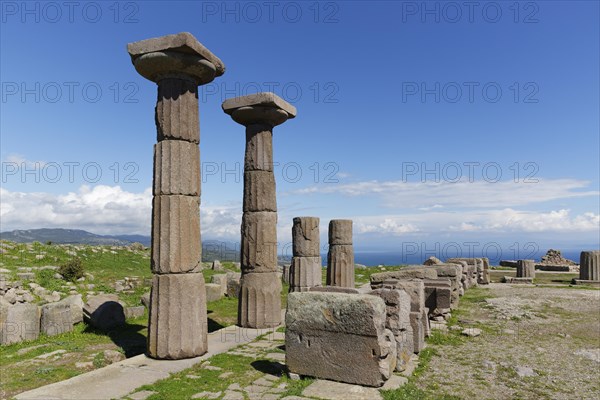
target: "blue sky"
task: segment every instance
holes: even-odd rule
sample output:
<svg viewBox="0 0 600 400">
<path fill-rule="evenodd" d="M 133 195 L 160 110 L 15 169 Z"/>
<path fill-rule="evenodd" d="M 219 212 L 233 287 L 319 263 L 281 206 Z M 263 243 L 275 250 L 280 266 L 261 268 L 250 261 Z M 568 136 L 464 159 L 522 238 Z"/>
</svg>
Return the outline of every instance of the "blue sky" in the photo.
<svg viewBox="0 0 600 400">
<path fill-rule="evenodd" d="M 194 1 L 79 2 L 71 8 L 63 2 L 3 2 L 0 40 L 2 200 L 1 230 L 53 227 L 83 228 L 98 233 L 149 233 L 153 145 L 156 139 L 153 112 L 157 87 L 137 74 L 125 49 L 126 43 L 187 30 L 226 63 L 226 74 L 200 89 L 201 152 L 203 165 L 202 224 L 204 238 L 238 240 L 241 208 L 244 130 L 220 110 L 223 99 L 260 91 L 273 91 L 298 107 L 298 117 L 274 129 L 280 240 L 289 243 L 292 216 L 306 215 L 320 216 L 324 245 L 328 220 L 335 218 L 354 218 L 356 249 L 399 250 L 408 242 L 428 246 L 470 242 L 525 246 L 531 241 L 543 248 L 600 247 L 599 162 L 599 33 L 600 9 L 597 1 L 479 2 L 426 2 L 230 2 Z"/>
</svg>

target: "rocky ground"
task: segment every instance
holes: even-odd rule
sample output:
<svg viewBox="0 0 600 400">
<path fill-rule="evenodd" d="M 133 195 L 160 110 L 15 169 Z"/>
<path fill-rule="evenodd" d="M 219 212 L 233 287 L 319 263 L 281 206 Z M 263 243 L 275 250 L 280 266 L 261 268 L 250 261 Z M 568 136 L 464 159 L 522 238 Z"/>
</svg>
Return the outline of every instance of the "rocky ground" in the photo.
<svg viewBox="0 0 600 400">
<path fill-rule="evenodd" d="M 413 381 L 417 387 L 436 396 L 450 395 L 466 399 L 597 399 L 600 395 L 600 290 L 579 290 L 567 288 L 523 287 L 492 283 L 488 288 L 471 291 L 450 323 L 463 327 L 481 328 L 481 336 L 463 339 L 451 333 L 437 334 L 433 339 L 439 344 L 433 344 L 436 354 L 431 359 L 424 373 Z"/>
</svg>

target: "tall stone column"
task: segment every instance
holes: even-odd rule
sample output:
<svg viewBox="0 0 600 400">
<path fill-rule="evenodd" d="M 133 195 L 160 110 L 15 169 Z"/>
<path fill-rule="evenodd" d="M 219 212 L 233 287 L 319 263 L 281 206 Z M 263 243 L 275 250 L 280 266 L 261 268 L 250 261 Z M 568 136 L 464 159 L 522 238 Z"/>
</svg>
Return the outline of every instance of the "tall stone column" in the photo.
<svg viewBox="0 0 600 400">
<path fill-rule="evenodd" d="M 595 281 L 600 281 L 600 250 L 595 251 L 582 251 L 580 255 L 580 280 Z"/>
<path fill-rule="evenodd" d="M 354 257 L 352 235 L 352 220 L 340 220 L 330 220 L 328 236 L 329 238 L 329 246 L 326 283 L 329 286 L 337 286 L 354 288 L 355 284 L 354 269 Z"/>
<path fill-rule="evenodd" d="M 302 291 L 308 291 L 313 287 L 322 286 L 322 263 L 320 253 L 319 218 L 315 217 L 297 217 L 293 219 L 292 235 L 293 255 L 291 263 L 290 278 L 290 292 Z"/>
<path fill-rule="evenodd" d="M 535 278 L 535 261 L 533 260 L 518 260 L 517 263 L 517 270 L 516 277 L 519 278 Z"/>
<path fill-rule="evenodd" d="M 128 44 L 128 52 L 137 71 L 146 78 L 158 84 L 158 95 L 155 113 L 158 143 L 154 146 L 154 174 L 153 191 L 151 264 L 153 279 L 149 310 L 148 343 L 148 356 L 160 359 L 179 359 L 199 356 L 207 352 L 207 319 L 205 286 L 201 268 L 200 207 L 200 172 L 198 86 L 211 82 L 214 78 L 223 74 L 225 68 L 222 62 L 201 44 L 190 33 L 180 33 Z"/>
<path fill-rule="evenodd" d="M 273 169 L 272 133 L 274 127 L 296 116 L 296 108 L 274 94 L 267 92 L 229 99 L 222 106 L 224 112 L 231 116 L 234 121 L 246 127 L 246 142 L 244 166 L 244 182 L 243 213 L 241 229 L 241 265 L 242 273 L 238 312 L 238 323 L 240 327 L 263 328 L 278 326 L 281 321 L 281 295 L 282 285 L 277 270 L 277 234 L 276 229 L 277 219 L 276 190 Z"/>
</svg>

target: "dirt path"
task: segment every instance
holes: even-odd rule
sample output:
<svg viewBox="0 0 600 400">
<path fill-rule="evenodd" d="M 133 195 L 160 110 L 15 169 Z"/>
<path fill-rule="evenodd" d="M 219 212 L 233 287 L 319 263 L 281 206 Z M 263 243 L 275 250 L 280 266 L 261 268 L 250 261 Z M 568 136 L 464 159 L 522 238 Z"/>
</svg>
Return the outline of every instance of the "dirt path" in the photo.
<svg viewBox="0 0 600 400">
<path fill-rule="evenodd" d="M 437 353 L 430 362 L 429 366 L 415 383 L 421 388 L 440 395 L 445 394 L 465 399 L 600 399 L 600 291 L 536 287 L 521 287 L 504 284 L 492 284 L 484 289 L 477 289 L 465 298 L 454 322 L 463 327 L 480 327 L 484 333 L 474 338 L 464 338 L 451 331 L 447 334 L 439 334 L 439 344 L 433 345 Z"/>
</svg>

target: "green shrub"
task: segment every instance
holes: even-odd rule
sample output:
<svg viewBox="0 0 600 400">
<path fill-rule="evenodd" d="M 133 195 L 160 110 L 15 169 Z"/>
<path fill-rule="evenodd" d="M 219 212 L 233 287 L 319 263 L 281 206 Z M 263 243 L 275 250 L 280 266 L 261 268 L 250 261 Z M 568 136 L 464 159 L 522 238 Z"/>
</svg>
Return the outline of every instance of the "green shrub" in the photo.
<svg viewBox="0 0 600 400">
<path fill-rule="evenodd" d="M 74 281 L 84 276 L 84 268 L 81 260 L 79 257 L 75 257 L 60 266 L 58 271 L 63 277 L 66 280 Z"/>
</svg>

